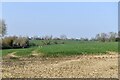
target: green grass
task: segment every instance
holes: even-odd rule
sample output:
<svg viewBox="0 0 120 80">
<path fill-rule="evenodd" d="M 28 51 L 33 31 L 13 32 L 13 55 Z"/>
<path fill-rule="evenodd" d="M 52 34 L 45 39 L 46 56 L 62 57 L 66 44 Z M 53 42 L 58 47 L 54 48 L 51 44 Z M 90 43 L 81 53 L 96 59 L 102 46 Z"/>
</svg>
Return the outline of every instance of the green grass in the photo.
<svg viewBox="0 0 120 80">
<path fill-rule="evenodd" d="M 103 54 L 107 52 L 108 51 L 112 51 L 117 52 L 118 50 L 118 45 L 117 44 L 119 43 L 115 42 L 108 42 L 104 43 L 100 42 L 70 42 L 72 43 L 69 42 L 65 44 L 53 45 L 45 46 L 40 49 L 38 49 L 38 52 L 40 52 L 44 53 L 49 56 L 53 56 L 66 55 L 72 55 L 87 54 Z"/>
<path fill-rule="evenodd" d="M 16 52 L 16 55 L 21 56 L 27 56 L 33 52 L 31 51 L 35 51 L 34 50 L 40 53 L 44 53 L 47 56 L 60 56 L 73 55 L 88 54 L 103 54 L 107 52 L 105 51 L 110 51 L 117 52 L 118 50 L 118 42 L 85 42 L 79 41 L 65 40 L 65 42 L 64 40 L 65 44 L 56 44 L 48 45 L 41 47 L 33 47 L 22 49 L 6 49 L 2 51 L 2 55 L 4 56 L 10 53 L 15 52 Z M 42 42 L 38 40 L 33 40 L 29 42 L 34 43 L 38 45 L 42 45 Z M 61 42 L 61 40 L 56 40 L 59 42 Z"/>
<path fill-rule="evenodd" d="M 17 52 L 15 54 L 19 56 L 29 56 L 27 55 L 31 54 L 32 51 L 36 49 L 35 47 L 31 47 L 31 48 L 18 49 L 6 49 L 2 50 L 2 56 L 5 56 L 10 53 L 15 52 Z"/>
</svg>

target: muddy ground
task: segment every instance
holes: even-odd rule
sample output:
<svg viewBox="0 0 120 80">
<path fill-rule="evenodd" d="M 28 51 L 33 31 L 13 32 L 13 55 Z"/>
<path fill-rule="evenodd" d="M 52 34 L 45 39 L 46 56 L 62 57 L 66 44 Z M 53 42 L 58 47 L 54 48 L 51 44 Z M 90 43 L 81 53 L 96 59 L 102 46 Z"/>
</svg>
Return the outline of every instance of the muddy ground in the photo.
<svg viewBox="0 0 120 80">
<path fill-rule="evenodd" d="M 5 78 L 118 78 L 118 57 L 117 53 L 109 53 L 111 54 L 99 55 L 87 55 L 71 56 L 67 57 L 51 58 L 42 58 L 38 57 L 26 58 L 21 58 L 17 60 L 4 59 L 2 65 L 2 77 Z"/>
</svg>

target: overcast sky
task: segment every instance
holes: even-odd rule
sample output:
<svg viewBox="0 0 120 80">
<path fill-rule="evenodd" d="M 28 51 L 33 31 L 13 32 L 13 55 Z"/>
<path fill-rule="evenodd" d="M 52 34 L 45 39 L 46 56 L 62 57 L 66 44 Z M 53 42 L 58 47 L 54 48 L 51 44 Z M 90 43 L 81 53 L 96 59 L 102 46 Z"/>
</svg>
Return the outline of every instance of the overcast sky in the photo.
<svg viewBox="0 0 120 80">
<path fill-rule="evenodd" d="M 62 35 L 63 34 L 67 35 L 69 37 L 79 38 L 82 37 L 89 37 L 87 38 L 94 37 L 97 33 L 104 32 L 112 32 L 110 31 L 117 32 L 118 30 L 118 3 L 116 2 L 18 2 L 4 2 L 6 3 L 2 3 L 2 18 L 6 21 L 7 27 L 7 34 L 10 35 L 20 35 L 27 36 L 25 35 L 31 36 L 38 35 L 36 36 L 53 35 L 54 37 Z"/>
</svg>

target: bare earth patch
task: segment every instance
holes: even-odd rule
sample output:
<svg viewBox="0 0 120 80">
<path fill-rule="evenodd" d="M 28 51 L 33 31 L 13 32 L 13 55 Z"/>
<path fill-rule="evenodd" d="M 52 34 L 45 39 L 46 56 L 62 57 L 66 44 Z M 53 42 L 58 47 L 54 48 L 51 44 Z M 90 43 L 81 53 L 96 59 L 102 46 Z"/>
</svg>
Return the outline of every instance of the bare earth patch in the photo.
<svg viewBox="0 0 120 80">
<path fill-rule="evenodd" d="M 97 55 L 83 55 L 77 56 L 53 58 L 39 58 L 41 57 L 36 58 L 32 58 L 26 59 L 28 58 L 20 59 L 17 61 L 7 60 L 3 60 L 2 70 L 3 72 L 2 77 L 5 78 L 49 78 L 47 77 L 52 78 L 118 78 L 118 55 L 117 53 L 115 54 Z"/>
<path fill-rule="evenodd" d="M 19 57 L 14 54 L 17 52 L 14 52 L 9 54 L 4 58 L 11 59 L 19 59 Z"/>
</svg>

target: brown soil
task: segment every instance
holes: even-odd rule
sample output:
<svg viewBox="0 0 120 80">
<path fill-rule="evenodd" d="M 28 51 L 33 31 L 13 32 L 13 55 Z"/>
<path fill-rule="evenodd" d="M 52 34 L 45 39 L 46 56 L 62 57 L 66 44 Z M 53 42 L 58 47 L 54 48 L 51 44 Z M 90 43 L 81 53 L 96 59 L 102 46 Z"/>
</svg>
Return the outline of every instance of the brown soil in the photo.
<svg viewBox="0 0 120 80">
<path fill-rule="evenodd" d="M 2 75 L 3 78 L 49 78 L 47 77 L 52 78 L 118 78 L 118 56 L 115 52 L 115 54 L 111 53 L 113 54 L 99 55 L 86 55 L 74 56 L 54 58 L 46 58 L 34 57 L 27 59 L 29 58 L 22 58 L 18 60 L 3 60 L 2 69 L 3 74 Z"/>
</svg>

